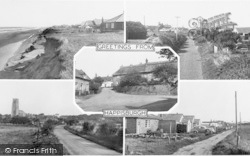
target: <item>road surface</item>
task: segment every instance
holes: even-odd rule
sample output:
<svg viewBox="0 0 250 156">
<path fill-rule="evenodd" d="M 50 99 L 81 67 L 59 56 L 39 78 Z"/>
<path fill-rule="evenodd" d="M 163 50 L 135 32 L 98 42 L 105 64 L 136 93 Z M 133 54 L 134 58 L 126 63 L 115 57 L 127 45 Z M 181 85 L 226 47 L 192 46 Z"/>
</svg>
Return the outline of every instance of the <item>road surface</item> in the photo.
<svg viewBox="0 0 250 156">
<path fill-rule="evenodd" d="M 187 43 L 187 47 L 182 49 L 180 53 L 179 52 L 180 60 L 180 78 L 183 79 L 195 80 L 199 79 L 203 79 L 202 72 L 202 64 L 200 55 L 197 48 L 194 44 L 194 41 L 191 39 L 189 37 L 186 43 Z"/>
<path fill-rule="evenodd" d="M 107 148 L 95 143 L 78 136 L 75 135 L 67 131 L 62 127 L 64 126 L 58 126 L 54 128 L 54 133 L 60 141 L 65 147 L 71 155 L 121 155 L 121 153 L 119 153 L 113 150 Z"/>
<path fill-rule="evenodd" d="M 176 152 L 175 151 L 174 155 L 212 155 L 212 150 L 215 145 L 221 141 L 235 130 L 229 130 L 222 133 L 216 135 L 208 139 L 192 144 L 184 147 L 180 149 Z"/>
<path fill-rule="evenodd" d="M 114 91 L 110 88 L 103 88 L 101 93 L 97 94 L 92 97 L 88 99 L 76 99 L 76 102 L 83 110 L 88 111 L 101 111 L 104 109 L 137 109 L 135 108 L 142 109 L 147 109 L 151 111 L 168 111 L 177 101 L 177 96 L 156 95 L 132 95 L 128 94 L 118 93 Z"/>
</svg>

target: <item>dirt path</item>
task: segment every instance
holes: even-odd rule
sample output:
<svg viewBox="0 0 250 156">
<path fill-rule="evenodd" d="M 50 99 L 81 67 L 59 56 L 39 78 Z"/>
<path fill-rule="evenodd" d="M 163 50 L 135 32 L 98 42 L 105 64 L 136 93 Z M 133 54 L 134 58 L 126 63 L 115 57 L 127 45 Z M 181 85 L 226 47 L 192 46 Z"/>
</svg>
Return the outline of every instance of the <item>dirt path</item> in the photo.
<svg viewBox="0 0 250 156">
<path fill-rule="evenodd" d="M 62 127 L 64 126 L 59 126 L 55 127 L 54 133 L 65 147 L 71 155 L 120 155 L 122 154 L 115 151 L 102 146 L 85 139 L 81 137 L 75 135 L 67 131 Z"/>
<path fill-rule="evenodd" d="M 175 151 L 174 155 L 212 155 L 212 148 L 218 143 L 234 131 L 235 130 L 230 130 L 216 135 L 208 139 L 192 144 L 184 147 L 180 149 L 176 152 Z"/>
<path fill-rule="evenodd" d="M 202 74 L 202 67 L 201 58 L 197 48 L 194 44 L 194 42 L 192 39 L 188 39 L 186 43 L 187 43 L 187 47 L 181 50 L 182 51 L 184 51 L 179 54 L 180 56 L 180 78 L 183 79 L 192 79 L 190 80 L 199 79 L 203 79 Z"/>
<path fill-rule="evenodd" d="M 168 105 L 170 105 L 168 102 L 170 98 L 176 100 L 178 100 L 176 96 L 155 95 L 132 95 L 120 93 L 118 93 L 114 91 L 109 88 L 103 88 L 101 93 L 98 94 L 88 99 L 76 99 L 76 102 L 83 110 L 88 111 L 101 111 L 104 109 L 120 109 L 137 108 L 146 109 L 150 108 L 154 110 L 158 108 L 152 108 L 153 106 L 158 107 L 159 111 L 167 111 L 161 108 L 164 107 L 169 109 Z M 174 103 L 174 100 L 170 102 Z M 172 107 L 173 103 L 171 106 Z"/>
</svg>

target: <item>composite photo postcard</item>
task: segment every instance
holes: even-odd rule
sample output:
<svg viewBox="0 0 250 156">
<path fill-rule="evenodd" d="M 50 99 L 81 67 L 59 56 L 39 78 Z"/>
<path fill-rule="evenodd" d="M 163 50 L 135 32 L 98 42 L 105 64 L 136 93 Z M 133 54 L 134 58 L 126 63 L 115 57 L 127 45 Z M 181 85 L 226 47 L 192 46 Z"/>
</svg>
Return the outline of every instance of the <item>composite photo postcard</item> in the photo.
<svg viewBox="0 0 250 156">
<path fill-rule="evenodd" d="M 98 156 L 107 155 L 163 155 L 250 155 L 250 101 L 249 97 L 250 83 L 250 25 L 249 14 L 250 0 L 0 0 L 0 155 L 94 155 Z"/>
</svg>

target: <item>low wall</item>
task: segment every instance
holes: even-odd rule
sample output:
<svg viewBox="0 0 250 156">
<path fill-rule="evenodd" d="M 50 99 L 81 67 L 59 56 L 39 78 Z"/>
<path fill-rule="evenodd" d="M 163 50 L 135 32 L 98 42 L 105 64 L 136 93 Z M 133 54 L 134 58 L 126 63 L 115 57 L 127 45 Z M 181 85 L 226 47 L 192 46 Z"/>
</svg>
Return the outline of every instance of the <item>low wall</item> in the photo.
<svg viewBox="0 0 250 156">
<path fill-rule="evenodd" d="M 125 93 L 130 94 L 145 95 L 149 94 L 150 95 L 177 95 L 177 88 L 174 88 L 168 85 L 149 85 L 147 86 L 132 86 L 128 87 L 128 91 Z"/>
</svg>

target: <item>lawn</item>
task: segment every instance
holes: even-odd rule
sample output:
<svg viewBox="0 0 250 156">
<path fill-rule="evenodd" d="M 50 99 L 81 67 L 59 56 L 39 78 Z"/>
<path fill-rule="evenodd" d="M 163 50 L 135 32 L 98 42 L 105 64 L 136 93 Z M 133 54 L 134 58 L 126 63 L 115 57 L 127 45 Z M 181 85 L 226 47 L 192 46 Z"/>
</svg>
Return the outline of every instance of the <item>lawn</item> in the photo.
<svg viewBox="0 0 250 156">
<path fill-rule="evenodd" d="M 32 144 L 33 138 L 32 134 L 33 135 L 37 129 L 38 128 L 33 127 L 29 127 L 13 126 L 0 126 L 0 144 Z"/>
<path fill-rule="evenodd" d="M 20 126 L 14 125 L 16 126 L 0 126 L 0 144 L 33 144 L 37 147 L 41 146 L 41 144 L 53 146 L 53 144 L 60 144 L 58 139 L 52 134 L 45 136 L 40 135 L 39 139 L 37 141 L 36 136 L 37 129 L 36 127 L 24 126 Z M 63 146 L 63 152 L 65 155 L 69 153 L 68 152 Z M 1 156 L 1 152 L 0 154 Z"/>
<path fill-rule="evenodd" d="M 236 146 L 236 137 L 235 132 L 226 137 L 226 138 L 217 144 L 213 149 L 212 153 L 216 155 L 227 155 L 238 154 L 236 155 L 245 154 L 250 154 L 250 125 L 242 125 L 241 127 L 240 125 L 239 131 L 240 139 L 238 149 Z"/>
<path fill-rule="evenodd" d="M 184 138 L 189 138 L 187 139 L 178 140 L 176 141 L 172 140 L 171 139 L 170 144 L 168 139 L 163 139 L 157 138 L 159 139 L 151 138 L 136 138 L 126 137 L 125 143 L 126 155 L 170 155 L 176 152 L 180 148 L 208 138 L 212 136 L 212 135 L 205 136 L 204 134 L 200 134 L 196 136 L 191 136 L 194 134 L 178 134 L 183 136 L 181 137 Z"/>
</svg>

